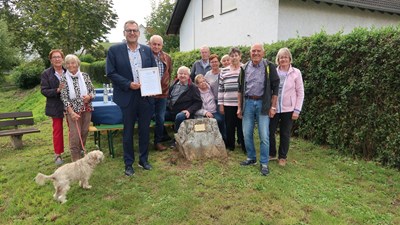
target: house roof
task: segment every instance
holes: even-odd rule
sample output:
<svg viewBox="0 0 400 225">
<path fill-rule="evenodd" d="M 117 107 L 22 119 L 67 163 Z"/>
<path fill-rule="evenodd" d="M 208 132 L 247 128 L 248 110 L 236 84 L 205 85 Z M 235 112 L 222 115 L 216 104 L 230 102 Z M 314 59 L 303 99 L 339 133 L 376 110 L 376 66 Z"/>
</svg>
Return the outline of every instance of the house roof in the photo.
<svg viewBox="0 0 400 225">
<path fill-rule="evenodd" d="M 346 6 L 353 7 L 355 7 L 363 9 L 375 10 L 377 11 L 391 13 L 400 15 L 400 1 L 398 0 L 321 0 L 319 1 L 314 1 L 317 2 L 324 2 L 329 3 Z"/>
<path fill-rule="evenodd" d="M 330 4 L 334 4 L 342 6 L 356 7 L 362 9 L 366 9 L 376 11 L 384 12 L 392 14 L 396 14 L 400 15 L 400 0 L 312 0 L 317 3 L 324 2 Z M 170 19 L 168 27 L 166 33 L 169 34 L 179 34 L 179 30 L 184 17 L 188 7 L 190 3 L 190 0 L 177 0 L 173 13 Z"/>
<path fill-rule="evenodd" d="M 179 34 L 179 30 L 183 19 L 186 13 L 188 7 L 190 3 L 190 0 L 177 0 L 174 10 L 170 19 L 169 24 L 167 29 L 166 34 Z"/>
</svg>

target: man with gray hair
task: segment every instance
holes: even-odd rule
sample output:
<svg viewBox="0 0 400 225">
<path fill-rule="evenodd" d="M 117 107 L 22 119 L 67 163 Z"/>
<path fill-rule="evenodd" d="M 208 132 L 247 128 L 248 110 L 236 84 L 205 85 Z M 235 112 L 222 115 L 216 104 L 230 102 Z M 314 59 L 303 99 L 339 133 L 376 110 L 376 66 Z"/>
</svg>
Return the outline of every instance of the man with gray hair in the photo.
<svg viewBox="0 0 400 225">
<path fill-rule="evenodd" d="M 237 115 L 239 118 L 243 118 L 243 128 L 244 138 L 247 154 L 247 159 L 239 164 L 243 166 L 255 165 L 257 163 L 256 158 L 256 153 L 253 136 L 255 124 L 257 124 L 260 142 L 260 173 L 265 176 L 269 174 L 268 162 L 269 160 L 269 124 L 270 118 L 273 118 L 276 112 L 277 100 L 279 89 L 280 80 L 277 74 L 276 67 L 271 63 L 263 59 L 264 53 L 263 45 L 258 43 L 251 46 L 250 54 L 251 60 L 241 67 L 239 78 L 238 106 Z"/>
<path fill-rule="evenodd" d="M 149 43 L 156 62 L 159 69 L 160 75 L 162 94 L 155 96 L 155 120 L 154 143 L 154 148 L 157 150 L 162 151 L 168 148 L 161 144 L 162 140 L 163 140 L 165 115 L 168 95 L 169 92 L 170 76 L 172 72 L 172 61 L 170 56 L 166 53 L 162 51 L 163 45 L 163 38 L 159 35 L 153 35 L 150 39 Z"/>
<path fill-rule="evenodd" d="M 211 68 L 209 61 L 210 54 L 210 50 L 208 46 L 202 46 L 200 49 L 201 59 L 196 61 L 195 62 L 192 67 L 191 70 L 190 77 L 193 83 L 196 76 L 196 75 L 201 74 L 205 75 Z"/>
</svg>

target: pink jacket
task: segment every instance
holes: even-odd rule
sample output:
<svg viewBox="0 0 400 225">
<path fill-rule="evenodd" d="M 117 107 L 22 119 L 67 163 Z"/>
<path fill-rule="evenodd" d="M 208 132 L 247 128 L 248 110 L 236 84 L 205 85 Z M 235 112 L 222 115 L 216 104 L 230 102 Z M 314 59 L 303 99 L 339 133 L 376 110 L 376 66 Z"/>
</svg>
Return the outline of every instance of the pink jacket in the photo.
<svg viewBox="0 0 400 225">
<path fill-rule="evenodd" d="M 287 77 L 283 85 L 282 96 L 280 101 L 278 102 L 280 111 L 276 113 L 292 112 L 296 112 L 300 114 L 304 98 L 304 89 L 302 75 L 300 70 L 291 66 L 290 66 Z M 278 65 L 277 70 L 280 69 Z"/>
</svg>

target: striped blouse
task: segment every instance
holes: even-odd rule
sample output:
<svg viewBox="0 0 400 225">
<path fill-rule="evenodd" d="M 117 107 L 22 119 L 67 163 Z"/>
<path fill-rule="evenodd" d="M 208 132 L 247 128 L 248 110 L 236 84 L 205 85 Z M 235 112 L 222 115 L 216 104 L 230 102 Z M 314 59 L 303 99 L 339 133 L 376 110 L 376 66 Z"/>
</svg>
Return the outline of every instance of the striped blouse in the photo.
<svg viewBox="0 0 400 225">
<path fill-rule="evenodd" d="M 234 70 L 233 71 L 231 67 L 226 67 L 221 70 L 221 74 L 219 79 L 218 100 L 218 105 L 231 106 L 238 106 L 238 79 L 240 71 L 240 66 L 238 69 Z"/>
</svg>

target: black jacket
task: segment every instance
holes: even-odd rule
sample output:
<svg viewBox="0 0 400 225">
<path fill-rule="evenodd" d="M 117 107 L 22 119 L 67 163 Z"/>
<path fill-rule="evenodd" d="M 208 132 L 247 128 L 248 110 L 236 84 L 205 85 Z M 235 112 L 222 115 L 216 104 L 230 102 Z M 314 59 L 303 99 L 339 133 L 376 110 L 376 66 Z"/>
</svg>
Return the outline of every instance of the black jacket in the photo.
<svg viewBox="0 0 400 225">
<path fill-rule="evenodd" d="M 57 93 L 57 87 L 58 89 L 60 83 L 58 79 L 55 75 L 55 71 L 53 67 L 50 67 L 43 72 L 41 76 L 41 93 L 46 97 L 46 101 L 45 114 L 48 116 L 55 118 L 63 118 L 64 116 L 64 107 L 63 103 L 60 98 L 60 93 Z M 63 67 L 64 71 L 66 70 Z"/>
<path fill-rule="evenodd" d="M 188 89 L 179 96 L 174 105 L 170 106 L 168 103 L 168 110 L 173 113 L 178 113 L 182 111 L 183 110 L 188 110 L 192 116 L 194 113 L 202 107 L 202 102 L 198 88 L 189 81 L 188 88 Z M 171 98 L 171 95 L 174 85 L 176 85 L 179 81 L 180 80 L 176 80 L 174 84 L 170 87 L 168 100 L 172 99 Z"/>
</svg>

